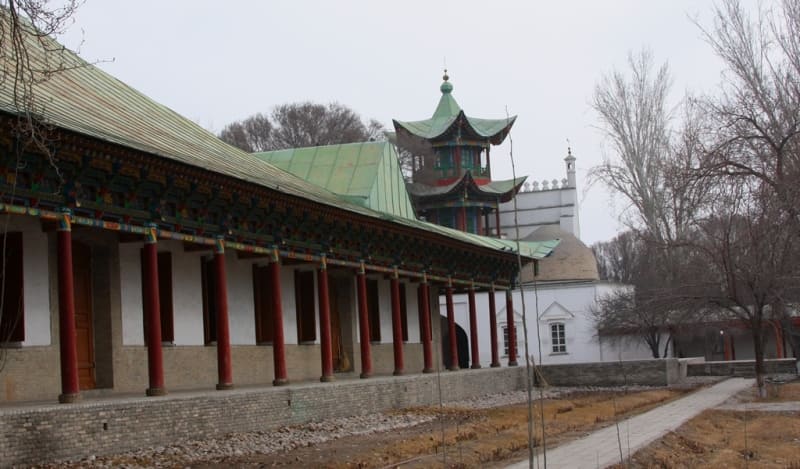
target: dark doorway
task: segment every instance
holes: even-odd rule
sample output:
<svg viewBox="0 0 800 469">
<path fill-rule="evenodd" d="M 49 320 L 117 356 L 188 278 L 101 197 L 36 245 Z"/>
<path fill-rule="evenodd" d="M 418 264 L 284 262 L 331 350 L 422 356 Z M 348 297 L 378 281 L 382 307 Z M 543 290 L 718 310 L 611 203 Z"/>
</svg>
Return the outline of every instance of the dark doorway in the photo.
<svg viewBox="0 0 800 469">
<path fill-rule="evenodd" d="M 463 369 L 469 367 L 469 344 L 467 335 L 463 328 L 457 322 L 455 325 L 459 367 Z M 440 324 L 443 362 L 445 367 L 449 365 L 451 360 L 450 353 L 449 336 L 448 332 L 449 330 L 448 321 L 446 316 L 440 316 Z"/>
</svg>

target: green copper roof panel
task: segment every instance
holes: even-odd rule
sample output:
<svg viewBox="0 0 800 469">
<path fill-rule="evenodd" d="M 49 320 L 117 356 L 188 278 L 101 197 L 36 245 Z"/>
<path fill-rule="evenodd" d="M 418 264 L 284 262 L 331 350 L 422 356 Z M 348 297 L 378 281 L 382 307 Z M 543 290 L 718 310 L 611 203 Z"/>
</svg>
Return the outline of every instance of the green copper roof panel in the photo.
<svg viewBox="0 0 800 469">
<path fill-rule="evenodd" d="M 444 92 L 431 119 L 433 120 L 444 120 L 451 119 L 457 116 L 462 110 L 450 92 Z"/>
<path fill-rule="evenodd" d="M 405 188 L 396 152 L 393 145 L 387 142 L 367 142 L 293 149 L 271 152 L 257 153 L 255 156 L 307 181 L 318 185 L 340 196 L 363 198 L 365 205 L 374 210 L 405 218 L 415 218 L 413 208 Z"/>
<path fill-rule="evenodd" d="M 483 186 L 478 186 L 483 192 L 490 193 L 494 193 L 499 195 L 506 194 L 513 190 L 525 182 L 528 176 L 524 176 L 515 179 L 496 181 L 491 181 Z"/>
</svg>

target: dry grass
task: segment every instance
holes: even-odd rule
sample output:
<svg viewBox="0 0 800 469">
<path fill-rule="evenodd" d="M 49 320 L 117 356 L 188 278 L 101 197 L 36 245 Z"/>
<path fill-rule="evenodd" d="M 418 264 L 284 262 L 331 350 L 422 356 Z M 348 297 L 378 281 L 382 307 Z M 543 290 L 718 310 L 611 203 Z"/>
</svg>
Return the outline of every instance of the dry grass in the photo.
<svg viewBox="0 0 800 469">
<path fill-rule="evenodd" d="M 636 453 L 627 468 L 684 468 L 707 467 L 743 468 L 747 467 L 800 469 L 800 412 L 763 412 L 724 410 L 708 410 L 695 417 L 677 430 Z M 765 399 L 758 399 L 754 390 L 749 390 L 737 396 L 740 402 L 779 402 L 800 401 L 800 381 L 781 385 L 768 385 L 769 396 Z"/>
<path fill-rule="evenodd" d="M 774 468 L 800 467 L 800 413 L 774 413 L 709 410 L 702 413 L 680 428 L 635 454 L 629 468 L 683 468 L 706 467 L 745 468 L 745 467 Z"/>
<path fill-rule="evenodd" d="M 443 414 L 448 467 L 483 467 L 524 455 L 528 448 L 527 411 L 525 404 L 485 410 L 446 409 Z M 546 401 L 545 406 L 546 436 L 548 445 L 575 437 L 591 430 L 611 423 L 615 418 L 643 412 L 665 401 L 680 397 L 686 390 L 661 389 L 626 394 L 590 393 Z M 442 467 L 443 453 L 440 421 L 423 432 L 373 446 L 367 441 L 359 454 L 350 454 L 336 461 L 329 461 L 327 468 L 355 468 L 388 467 L 394 464 L 403 463 L 402 467 Z M 540 446 L 541 432 L 537 427 L 534 446 Z M 439 413 L 439 409 L 419 409 L 415 412 L 432 412 Z M 535 418 L 538 423 L 540 411 L 538 404 L 535 409 Z"/>
</svg>

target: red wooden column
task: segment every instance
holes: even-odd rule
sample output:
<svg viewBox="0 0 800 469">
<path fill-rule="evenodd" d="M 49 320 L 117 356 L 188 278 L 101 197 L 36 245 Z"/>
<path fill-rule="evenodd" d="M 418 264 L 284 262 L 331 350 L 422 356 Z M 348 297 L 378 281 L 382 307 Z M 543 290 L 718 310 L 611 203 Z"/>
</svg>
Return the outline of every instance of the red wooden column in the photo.
<svg viewBox="0 0 800 469">
<path fill-rule="evenodd" d="M 446 300 L 447 310 L 448 330 L 448 334 L 450 350 L 450 364 L 448 364 L 448 370 L 453 371 L 459 370 L 459 362 L 456 331 L 455 325 L 453 299 L 452 297 L 453 291 L 452 284 L 448 284 L 446 288 Z"/>
<path fill-rule="evenodd" d="M 506 290 L 506 310 L 507 316 L 508 338 L 509 351 L 508 360 L 508 366 L 517 366 L 517 355 L 516 332 L 514 319 L 513 299 L 511 290 Z"/>
<path fill-rule="evenodd" d="M 491 351 L 491 367 L 500 367 L 498 348 L 497 329 L 496 304 L 495 299 L 495 291 L 493 283 L 489 293 L 489 315 L 490 329 Z"/>
<path fill-rule="evenodd" d="M 362 371 L 360 375 L 362 379 L 371 377 L 372 371 L 372 367 L 370 341 L 370 330 L 368 306 L 367 301 L 366 274 L 363 262 L 362 262 L 357 274 L 358 309 L 359 313 L 360 342 L 361 354 L 361 367 Z"/>
<path fill-rule="evenodd" d="M 392 314 L 393 344 L 394 362 L 394 370 L 393 375 L 398 376 L 404 374 L 404 368 L 403 345 L 401 309 L 399 277 L 396 266 L 390 281 L 391 292 Z"/>
<path fill-rule="evenodd" d="M 772 325 L 774 330 L 775 336 L 776 354 L 776 358 L 780 359 L 784 357 L 783 336 L 781 327 L 779 321 L 772 321 Z"/>
<path fill-rule="evenodd" d="M 732 355 L 731 336 L 721 331 L 723 335 L 723 343 L 724 361 L 728 361 L 732 360 Z"/>
<path fill-rule="evenodd" d="M 274 375 L 273 386 L 279 386 L 288 384 L 288 382 L 285 353 L 285 344 L 283 324 L 283 316 L 281 290 L 281 266 L 279 254 L 277 249 L 274 249 L 272 257 L 272 261 L 270 265 L 270 278 L 272 285 L 273 317 L 273 355 Z"/>
<path fill-rule="evenodd" d="M 215 239 L 214 258 L 217 322 L 217 348 L 218 370 L 218 382 L 216 386 L 217 390 L 224 390 L 233 388 L 232 375 L 232 368 L 229 327 L 227 292 L 227 283 L 225 263 L 225 257 L 224 238 L 220 236 Z"/>
<path fill-rule="evenodd" d="M 468 292 L 469 311 L 470 331 L 470 340 L 472 360 L 471 369 L 477 369 L 481 368 L 479 356 L 477 316 L 476 307 L 474 286 L 471 286 Z"/>
<path fill-rule="evenodd" d="M 423 280 L 419 287 L 419 315 L 421 338 L 423 349 L 424 366 L 423 373 L 430 373 L 434 371 L 433 364 L 431 322 L 430 306 L 429 302 L 430 298 L 426 274 L 423 274 Z"/>
<path fill-rule="evenodd" d="M 499 200 L 496 200 L 495 207 L 495 212 L 496 232 L 496 236 L 497 238 L 501 238 L 500 216 L 499 205 Z"/>
<path fill-rule="evenodd" d="M 321 259 L 321 265 L 318 271 L 318 295 L 320 322 L 320 330 L 321 360 L 322 374 L 319 381 L 326 382 L 334 381 L 331 336 L 330 305 L 327 266 L 326 257 L 323 255 Z"/>
<path fill-rule="evenodd" d="M 160 298 L 158 268 L 157 237 L 157 228 L 155 224 L 149 222 L 146 226 L 143 260 L 144 282 L 142 286 L 145 300 L 143 305 L 148 324 L 147 336 L 148 366 L 149 386 L 146 390 L 146 396 L 158 396 L 165 395 L 162 348 L 162 338 L 160 308 Z"/>
<path fill-rule="evenodd" d="M 77 355 L 73 277 L 71 224 L 71 212 L 67 209 L 62 209 L 58 216 L 57 241 L 58 273 L 60 362 L 62 392 L 59 396 L 59 403 L 72 403 L 80 400 Z"/>
</svg>

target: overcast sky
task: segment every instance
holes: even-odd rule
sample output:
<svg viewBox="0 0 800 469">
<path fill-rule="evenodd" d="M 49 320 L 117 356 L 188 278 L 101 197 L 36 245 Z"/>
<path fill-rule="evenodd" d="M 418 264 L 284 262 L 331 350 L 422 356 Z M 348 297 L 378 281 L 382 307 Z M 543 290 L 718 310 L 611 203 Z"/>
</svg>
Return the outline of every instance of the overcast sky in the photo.
<svg viewBox="0 0 800 469">
<path fill-rule="evenodd" d="M 512 132 L 517 175 L 528 175 L 530 180 L 565 178 L 564 160 L 568 138 L 577 161 L 582 239 L 588 244 L 611 238 L 622 228 L 618 220 L 626 205 L 597 186 L 587 191 L 586 171 L 607 157 L 614 158 L 605 149 L 590 102 L 595 83 L 613 68 L 625 68 L 627 53 L 648 47 L 658 62 L 668 61 L 673 75 L 673 98 L 676 103 L 688 89 L 698 93 L 712 91 L 720 79 L 721 64 L 710 51 L 693 19 L 708 27 L 712 2 L 699 0 L 441 1 L 212 1 L 86 0 L 62 42 L 74 50 L 83 36 L 80 54 L 124 82 L 216 133 L 232 121 L 270 110 L 275 105 L 294 101 L 339 102 L 391 128 L 391 121 L 428 119 L 437 105 L 445 60 L 457 101 L 470 117 L 501 118 L 507 113 L 519 115 Z M 492 151 L 493 177 L 498 180 L 512 177 L 508 143 Z"/>
</svg>

